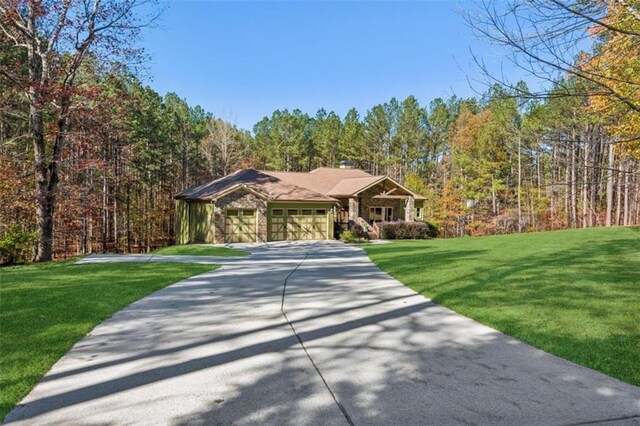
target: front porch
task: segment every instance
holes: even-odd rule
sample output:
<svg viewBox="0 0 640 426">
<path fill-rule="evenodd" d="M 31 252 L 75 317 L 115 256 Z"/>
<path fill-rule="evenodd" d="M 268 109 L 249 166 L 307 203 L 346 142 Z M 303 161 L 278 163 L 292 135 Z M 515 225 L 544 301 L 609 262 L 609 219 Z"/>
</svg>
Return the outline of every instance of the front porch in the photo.
<svg viewBox="0 0 640 426">
<path fill-rule="evenodd" d="M 339 198 L 339 205 L 336 212 L 336 229 L 350 229 L 356 224 L 367 227 L 375 232 L 377 222 L 409 221 L 422 220 L 422 199 L 417 200 L 412 193 L 401 186 L 390 180 L 385 180 L 350 197 Z M 377 238 L 377 234 L 372 236 Z"/>
</svg>

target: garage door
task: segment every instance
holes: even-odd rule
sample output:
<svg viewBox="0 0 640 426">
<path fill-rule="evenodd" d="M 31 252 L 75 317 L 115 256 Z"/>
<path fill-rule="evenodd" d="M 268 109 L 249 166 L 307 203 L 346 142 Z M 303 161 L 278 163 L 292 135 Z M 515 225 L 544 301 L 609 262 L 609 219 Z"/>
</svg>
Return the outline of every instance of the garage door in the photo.
<svg viewBox="0 0 640 426">
<path fill-rule="evenodd" d="M 327 209 L 299 209 L 273 209 L 271 216 L 271 227 L 270 240 L 274 241 L 285 240 L 323 240 L 327 238 Z"/>
<path fill-rule="evenodd" d="M 256 242 L 256 209 L 227 209 L 225 217 L 225 242 L 231 243 L 242 242 Z"/>
</svg>

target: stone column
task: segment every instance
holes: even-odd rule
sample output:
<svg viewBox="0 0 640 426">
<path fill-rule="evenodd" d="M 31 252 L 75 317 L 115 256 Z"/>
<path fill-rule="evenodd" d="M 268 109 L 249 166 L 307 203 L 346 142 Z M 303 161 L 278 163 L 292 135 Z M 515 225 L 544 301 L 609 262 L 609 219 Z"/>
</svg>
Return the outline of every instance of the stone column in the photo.
<svg viewBox="0 0 640 426">
<path fill-rule="evenodd" d="M 415 201 L 413 197 L 409 197 L 406 201 L 405 212 L 405 221 L 409 222 L 413 222 L 414 221 Z"/>
<path fill-rule="evenodd" d="M 217 244 L 221 244 L 225 242 L 225 218 L 223 209 L 218 206 L 214 203 L 213 205 L 214 223 L 215 228 L 214 233 L 214 242 Z"/>
<path fill-rule="evenodd" d="M 355 224 L 357 223 L 357 219 L 359 215 L 359 204 L 358 199 L 354 198 L 349 198 L 349 228 L 350 228 Z"/>
</svg>

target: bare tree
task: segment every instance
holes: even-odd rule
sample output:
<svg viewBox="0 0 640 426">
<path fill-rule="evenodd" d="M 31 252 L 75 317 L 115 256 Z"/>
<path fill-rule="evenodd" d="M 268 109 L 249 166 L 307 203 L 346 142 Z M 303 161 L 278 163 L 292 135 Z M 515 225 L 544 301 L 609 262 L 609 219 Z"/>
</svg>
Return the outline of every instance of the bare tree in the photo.
<svg viewBox="0 0 640 426">
<path fill-rule="evenodd" d="M 464 17 L 478 36 L 508 50 L 507 59 L 517 67 L 553 86 L 554 90 L 543 90 L 537 93 L 518 93 L 523 96 L 584 96 L 583 92 L 571 84 L 564 85 L 562 77 L 577 77 L 591 85 L 589 95 L 613 97 L 635 113 L 640 113 L 640 100 L 627 94 L 624 90 L 620 90 L 620 83 L 640 87 L 640 81 L 637 76 L 621 81 L 619 75 L 606 72 L 606 65 L 596 66 L 594 60 L 604 53 L 594 48 L 602 37 L 617 34 L 639 41 L 640 12 L 637 8 L 637 2 L 631 3 L 623 0 L 511 0 L 505 2 L 497 0 L 479 0 L 474 8 L 464 12 Z M 517 92 L 517 86 L 506 78 L 491 71 L 483 62 L 476 60 L 489 78 L 511 88 Z M 584 57 L 589 57 L 589 66 L 585 66 Z"/>
<path fill-rule="evenodd" d="M 217 168 L 220 174 L 225 175 L 229 173 L 231 167 L 237 164 L 241 153 L 242 145 L 239 132 L 236 127 L 228 122 L 221 119 L 214 119 L 209 121 L 208 126 L 208 135 L 203 142 L 201 146 L 201 151 L 206 160 L 209 172 L 213 172 Z"/>
<path fill-rule="evenodd" d="M 69 126 L 69 114 L 77 97 L 77 77 L 82 65 L 88 60 L 96 62 L 123 59 L 139 58 L 141 51 L 134 48 L 132 44 L 142 28 L 153 22 L 158 13 L 144 16 L 137 13 L 141 6 L 152 7 L 157 5 L 157 0 L 0 0 L 0 30 L 16 49 L 26 52 L 26 73 L 20 73 L 21 68 L 0 68 L 0 74 L 23 93 L 29 104 L 28 118 L 31 138 L 33 142 L 37 191 L 37 220 L 40 233 L 36 260 L 41 261 L 51 260 L 53 243 L 53 219 L 59 175 L 59 165 Z M 54 124 L 48 125 L 49 119 Z"/>
</svg>

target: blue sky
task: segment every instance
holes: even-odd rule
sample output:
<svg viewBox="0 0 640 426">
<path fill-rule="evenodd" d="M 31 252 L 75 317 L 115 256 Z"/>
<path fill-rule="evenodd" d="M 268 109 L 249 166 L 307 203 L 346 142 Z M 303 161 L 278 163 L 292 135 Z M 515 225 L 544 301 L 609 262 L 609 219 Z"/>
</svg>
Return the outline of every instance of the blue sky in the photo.
<svg viewBox="0 0 640 426">
<path fill-rule="evenodd" d="M 193 105 L 198 104 L 215 115 L 230 120 L 242 128 L 251 129 L 256 122 L 276 109 L 299 109 L 312 115 L 322 106 L 343 116 L 353 106 L 363 115 L 370 107 L 394 97 L 402 99 L 413 93 L 423 105 L 436 97 L 475 95 L 467 80 L 481 77 L 469 49 L 497 68 L 500 62 L 500 51 L 476 40 L 458 12 L 472 4 L 461 1 L 412 1 L 392 2 L 342 1 L 332 2 L 310 1 L 171 1 L 158 27 L 145 33 L 143 45 L 150 57 L 148 83 L 162 94 L 173 91 Z"/>
</svg>

